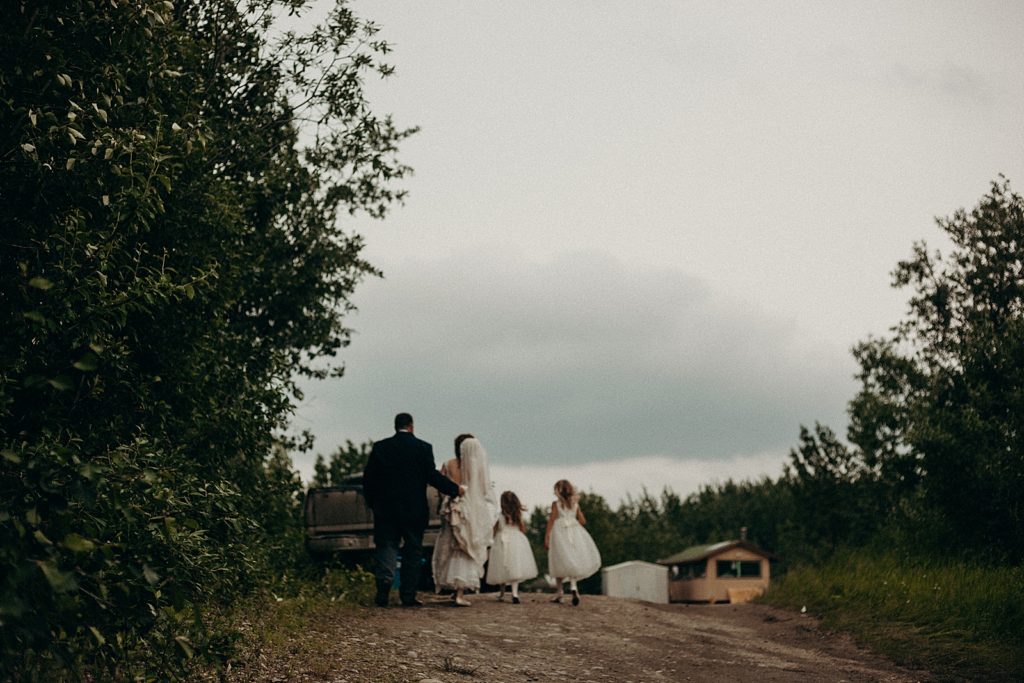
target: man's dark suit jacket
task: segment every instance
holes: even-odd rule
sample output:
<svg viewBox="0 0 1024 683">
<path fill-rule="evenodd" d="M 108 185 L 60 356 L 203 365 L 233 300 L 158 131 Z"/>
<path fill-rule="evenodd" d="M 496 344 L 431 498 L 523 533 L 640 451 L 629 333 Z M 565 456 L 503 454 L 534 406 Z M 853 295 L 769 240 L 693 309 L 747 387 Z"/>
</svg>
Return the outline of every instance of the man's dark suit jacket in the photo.
<svg viewBox="0 0 1024 683">
<path fill-rule="evenodd" d="M 394 436 L 376 442 L 373 446 L 363 475 L 363 489 L 366 502 L 374 512 L 375 521 L 401 525 L 413 529 L 426 529 L 429 517 L 426 489 L 428 483 L 442 493 L 453 497 L 458 495 L 460 487 L 436 470 L 431 445 L 408 432 L 398 431 Z"/>
</svg>

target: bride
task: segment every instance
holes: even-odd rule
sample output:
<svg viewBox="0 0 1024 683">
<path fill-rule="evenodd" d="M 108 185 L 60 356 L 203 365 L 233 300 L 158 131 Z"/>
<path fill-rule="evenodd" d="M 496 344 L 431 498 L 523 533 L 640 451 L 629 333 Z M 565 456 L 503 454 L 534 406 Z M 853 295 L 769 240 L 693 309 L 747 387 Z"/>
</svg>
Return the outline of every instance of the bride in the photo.
<svg viewBox="0 0 1024 683">
<path fill-rule="evenodd" d="M 493 514 L 496 504 L 490 481 L 487 454 L 478 440 L 470 434 L 461 434 L 455 440 L 455 457 L 444 464 L 441 471 L 453 481 L 466 487 L 465 493 L 459 498 L 444 497 L 441 502 L 442 527 L 433 552 L 432 567 L 436 590 L 447 589 L 455 590 L 453 598 L 456 605 L 467 606 L 471 604 L 464 596 L 465 591 L 479 591 L 489 547 L 493 538 Z"/>
</svg>

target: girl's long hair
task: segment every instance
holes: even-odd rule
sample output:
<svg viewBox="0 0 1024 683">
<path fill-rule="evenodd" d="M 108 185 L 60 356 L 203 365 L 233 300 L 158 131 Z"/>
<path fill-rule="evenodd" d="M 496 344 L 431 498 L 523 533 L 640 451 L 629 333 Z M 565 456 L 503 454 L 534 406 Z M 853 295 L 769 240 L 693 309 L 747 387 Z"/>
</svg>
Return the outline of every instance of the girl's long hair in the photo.
<svg viewBox="0 0 1024 683">
<path fill-rule="evenodd" d="M 522 528 L 523 526 L 522 514 L 525 509 L 516 494 L 510 490 L 502 493 L 500 499 L 500 503 L 501 511 L 507 524 L 511 526 Z"/>
<path fill-rule="evenodd" d="M 568 480 L 562 479 L 555 483 L 554 489 L 557 497 L 565 508 L 571 508 L 575 499 L 577 498 L 575 488 Z"/>
</svg>

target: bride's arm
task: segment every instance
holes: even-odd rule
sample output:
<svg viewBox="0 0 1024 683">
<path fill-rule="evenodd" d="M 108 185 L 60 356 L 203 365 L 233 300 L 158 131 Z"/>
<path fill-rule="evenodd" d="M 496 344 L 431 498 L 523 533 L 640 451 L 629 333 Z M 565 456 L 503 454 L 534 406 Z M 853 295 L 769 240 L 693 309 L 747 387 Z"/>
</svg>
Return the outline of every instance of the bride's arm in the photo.
<svg viewBox="0 0 1024 683">
<path fill-rule="evenodd" d="M 577 519 L 581 525 L 586 525 L 586 519 L 583 512 L 581 508 L 577 504 L 577 510 L 576 515 Z"/>
</svg>

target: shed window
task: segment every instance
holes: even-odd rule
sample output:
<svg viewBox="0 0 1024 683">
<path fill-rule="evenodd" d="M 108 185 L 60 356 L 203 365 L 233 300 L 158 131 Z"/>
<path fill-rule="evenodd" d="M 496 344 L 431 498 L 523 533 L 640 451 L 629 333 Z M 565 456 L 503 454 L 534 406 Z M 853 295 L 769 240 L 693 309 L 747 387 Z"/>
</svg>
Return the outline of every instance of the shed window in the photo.
<svg viewBox="0 0 1024 683">
<path fill-rule="evenodd" d="M 761 577 L 761 561 L 718 560 L 716 563 L 716 577 L 747 578 L 756 578 Z"/>
<path fill-rule="evenodd" d="M 706 562 L 701 561 L 699 562 L 688 563 L 672 566 L 673 579 L 682 579 L 705 578 Z"/>
</svg>

